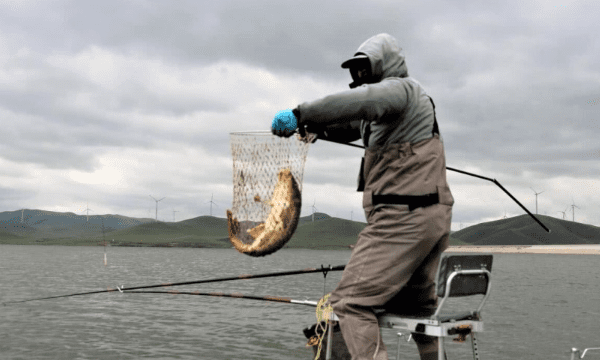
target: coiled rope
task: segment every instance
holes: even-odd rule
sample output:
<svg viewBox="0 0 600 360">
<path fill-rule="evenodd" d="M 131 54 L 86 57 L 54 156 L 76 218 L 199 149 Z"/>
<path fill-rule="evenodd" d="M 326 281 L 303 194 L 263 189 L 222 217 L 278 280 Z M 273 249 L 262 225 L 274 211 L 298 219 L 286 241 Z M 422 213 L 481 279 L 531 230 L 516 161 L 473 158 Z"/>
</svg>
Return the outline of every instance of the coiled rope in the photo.
<svg viewBox="0 0 600 360">
<path fill-rule="evenodd" d="M 324 338 L 328 328 L 332 331 L 332 328 L 329 320 L 333 312 L 331 305 L 328 301 L 331 293 L 327 293 L 317 304 L 316 310 L 317 326 L 316 333 L 318 337 L 318 346 L 316 354 L 315 360 L 318 360 L 319 358 L 322 347 L 322 342 Z M 322 331 L 320 335 L 318 330 Z"/>
</svg>

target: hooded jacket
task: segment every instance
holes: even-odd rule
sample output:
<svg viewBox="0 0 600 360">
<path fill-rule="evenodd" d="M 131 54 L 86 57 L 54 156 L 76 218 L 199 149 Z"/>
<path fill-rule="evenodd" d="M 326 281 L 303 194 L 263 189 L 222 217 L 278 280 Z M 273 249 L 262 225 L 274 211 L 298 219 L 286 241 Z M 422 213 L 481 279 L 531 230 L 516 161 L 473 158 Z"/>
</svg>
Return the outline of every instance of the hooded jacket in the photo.
<svg viewBox="0 0 600 360">
<path fill-rule="evenodd" d="M 357 54 L 365 54 L 370 59 L 372 79 L 371 83 L 299 105 L 295 110 L 301 125 L 326 129 L 329 137 L 345 141 L 353 141 L 361 137 L 366 148 L 359 178 L 359 191 L 364 191 L 363 204 L 368 217 L 371 210 L 390 199 L 397 204 L 408 204 L 412 197 L 417 198 L 434 194 L 441 204 L 452 205 L 453 200 L 446 182 L 445 159 L 443 145 L 439 136 L 433 102 L 419 83 L 408 75 L 405 59 L 395 39 L 387 34 L 379 34 L 365 41 L 358 49 Z M 431 202 L 429 197 L 425 202 Z"/>
<path fill-rule="evenodd" d="M 404 56 L 395 39 L 387 34 L 379 34 L 365 41 L 358 49 L 356 54 L 364 54 L 368 56 L 371 66 L 371 73 L 375 83 L 367 84 L 314 101 L 301 104 L 296 108 L 300 116 L 300 123 L 308 126 L 328 128 L 333 134 L 337 128 L 349 131 L 360 129 L 360 134 L 366 147 L 374 149 L 388 145 L 408 142 L 413 143 L 432 137 L 435 118 L 433 104 L 425 91 L 417 81 L 409 76 Z M 357 133 L 347 136 L 357 140 Z M 335 134 L 341 137 L 345 134 Z"/>
</svg>

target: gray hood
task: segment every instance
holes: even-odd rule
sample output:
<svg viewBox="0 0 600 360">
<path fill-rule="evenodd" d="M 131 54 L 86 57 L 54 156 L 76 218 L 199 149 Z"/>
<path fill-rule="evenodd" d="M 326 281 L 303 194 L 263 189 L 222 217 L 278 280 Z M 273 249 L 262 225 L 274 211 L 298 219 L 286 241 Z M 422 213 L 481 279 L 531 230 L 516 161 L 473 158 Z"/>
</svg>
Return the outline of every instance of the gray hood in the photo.
<svg viewBox="0 0 600 360">
<path fill-rule="evenodd" d="M 379 34 L 367 40 L 357 50 L 370 59 L 373 80 L 352 89 L 333 94 L 317 100 L 299 105 L 297 109 L 301 122 L 326 128 L 333 133 L 336 127 L 349 126 L 359 129 L 365 146 L 370 149 L 380 149 L 390 145 L 409 143 L 413 144 L 432 137 L 436 131 L 433 103 L 425 91 L 417 81 L 409 76 L 404 56 L 393 37 L 387 34 Z M 351 68 L 352 59 L 343 63 L 342 67 Z"/>
<path fill-rule="evenodd" d="M 402 49 L 399 47 L 395 38 L 388 34 L 383 33 L 374 36 L 365 41 L 358 49 L 355 55 L 360 54 L 367 55 L 370 61 L 372 74 L 375 80 L 378 82 L 385 78 L 394 77 L 404 78 L 409 76 Z"/>
</svg>

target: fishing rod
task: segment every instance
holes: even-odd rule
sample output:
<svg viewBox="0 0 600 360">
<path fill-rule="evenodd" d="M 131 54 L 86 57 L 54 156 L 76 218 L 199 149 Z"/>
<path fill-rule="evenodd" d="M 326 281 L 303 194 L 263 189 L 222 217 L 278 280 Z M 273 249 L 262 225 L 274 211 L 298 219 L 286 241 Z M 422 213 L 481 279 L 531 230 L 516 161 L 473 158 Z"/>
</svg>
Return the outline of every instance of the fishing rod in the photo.
<svg viewBox="0 0 600 360">
<path fill-rule="evenodd" d="M 546 231 L 549 233 L 552 231 L 544 225 L 540 220 L 525 207 L 507 190 L 495 179 L 490 178 L 475 174 L 469 172 L 446 166 L 446 169 L 452 171 L 471 176 L 492 182 L 498 186 L 502 190 L 514 201 L 530 216 Z M 322 140 L 324 140 L 335 143 L 346 145 L 363 149 L 366 147 L 356 144 L 344 142 L 328 139 L 323 138 Z"/>
<path fill-rule="evenodd" d="M 183 295 L 209 296 L 212 297 L 223 297 L 238 298 L 272 302 L 287 303 L 316 307 L 318 303 L 316 301 L 304 300 L 296 300 L 288 297 L 268 296 L 245 295 L 240 293 L 230 293 L 230 294 L 219 292 L 213 292 L 207 293 L 198 291 L 184 292 L 175 290 L 165 291 L 150 290 L 150 291 L 143 290 L 141 291 L 124 291 L 124 293 L 133 294 L 160 294 Z"/>
<path fill-rule="evenodd" d="M 332 266 L 330 265 L 326 267 L 321 264 L 321 268 L 309 268 L 298 270 L 257 274 L 242 274 L 237 276 L 208 279 L 173 283 L 165 283 L 161 284 L 127 287 L 122 286 L 115 289 L 109 288 L 106 290 L 101 290 L 61 295 L 15 301 L 8 301 L 3 303 L 2 305 L 28 302 L 32 301 L 53 299 L 70 297 L 106 293 L 119 291 L 120 292 L 124 292 L 134 290 L 146 289 L 164 287 L 170 287 L 186 285 L 231 281 L 236 280 L 244 280 L 260 278 L 286 276 L 301 274 L 316 273 L 320 272 L 326 275 L 328 271 L 344 271 L 345 265 Z"/>
</svg>

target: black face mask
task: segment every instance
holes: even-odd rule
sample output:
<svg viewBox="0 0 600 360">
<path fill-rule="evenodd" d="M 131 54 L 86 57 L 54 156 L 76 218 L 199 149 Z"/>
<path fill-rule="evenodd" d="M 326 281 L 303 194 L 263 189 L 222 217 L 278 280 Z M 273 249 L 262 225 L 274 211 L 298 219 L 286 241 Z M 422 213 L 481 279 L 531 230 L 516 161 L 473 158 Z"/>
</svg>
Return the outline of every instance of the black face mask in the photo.
<svg viewBox="0 0 600 360">
<path fill-rule="evenodd" d="M 372 83 L 372 77 L 370 67 L 358 67 L 350 68 L 350 72 L 353 80 L 349 85 L 351 89 L 355 88 L 364 84 Z"/>
</svg>

